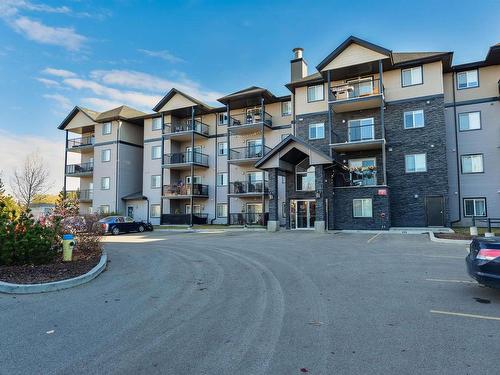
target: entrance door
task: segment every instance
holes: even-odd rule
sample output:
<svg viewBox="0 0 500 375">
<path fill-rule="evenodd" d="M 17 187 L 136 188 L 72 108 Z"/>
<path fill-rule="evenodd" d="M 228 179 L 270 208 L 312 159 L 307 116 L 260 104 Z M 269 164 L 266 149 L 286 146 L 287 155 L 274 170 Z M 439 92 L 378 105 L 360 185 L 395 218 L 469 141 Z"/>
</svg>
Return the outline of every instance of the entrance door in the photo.
<svg viewBox="0 0 500 375">
<path fill-rule="evenodd" d="M 291 229 L 312 229 L 314 228 L 316 208 L 316 204 L 315 200 L 290 200 L 290 211 Z"/>
<path fill-rule="evenodd" d="M 132 206 L 128 206 L 127 209 L 127 216 L 131 218 L 134 218 L 134 207 Z"/>
<path fill-rule="evenodd" d="M 442 196 L 430 196 L 425 198 L 426 208 L 426 214 L 427 226 L 444 226 L 444 204 Z"/>
</svg>

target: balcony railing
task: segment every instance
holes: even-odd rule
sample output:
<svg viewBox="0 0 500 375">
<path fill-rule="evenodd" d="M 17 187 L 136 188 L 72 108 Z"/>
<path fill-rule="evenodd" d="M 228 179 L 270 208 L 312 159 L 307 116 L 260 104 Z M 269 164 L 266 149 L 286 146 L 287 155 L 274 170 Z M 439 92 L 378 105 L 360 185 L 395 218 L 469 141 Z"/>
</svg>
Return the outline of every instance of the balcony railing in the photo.
<svg viewBox="0 0 500 375">
<path fill-rule="evenodd" d="M 250 181 L 236 181 L 230 183 L 229 194 L 251 194 L 268 193 L 268 181 L 257 180 L 259 181 L 248 182 Z"/>
<path fill-rule="evenodd" d="M 231 225 L 259 225 L 263 226 L 267 225 L 269 213 L 230 213 L 229 221 Z"/>
<path fill-rule="evenodd" d="M 209 189 L 208 185 L 198 184 L 173 184 L 169 185 L 163 185 L 163 196 L 167 197 L 186 196 L 208 196 L 208 189 Z"/>
<path fill-rule="evenodd" d="M 269 113 L 265 112 L 262 115 L 262 111 L 257 111 L 251 112 L 245 114 L 235 115 L 231 116 L 229 123 L 229 127 L 233 127 L 249 125 L 254 125 L 263 123 L 268 126 L 272 126 L 272 117 Z"/>
<path fill-rule="evenodd" d="M 77 174 L 88 173 L 93 172 L 94 165 L 93 162 L 85 162 L 87 163 L 75 164 L 71 164 L 66 166 L 66 174 L 70 175 L 73 174 Z"/>
<path fill-rule="evenodd" d="M 375 127 L 374 123 L 369 124 L 359 125 L 348 125 L 348 142 L 357 142 L 362 141 L 371 140 L 375 139 Z"/>
<path fill-rule="evenodd" d="M 76 191 L 77 200 L 78 199 L 82 201 L 85 200 L 92 200 L 93 198 L 93 189 L 86 189 L 84 190 L 80 190 Z"/>
<path fill-rule="evenodd" d="M 161 217 L 161 224 L 166 225 L 187 225 L 191 223 L 191 214 L 163 214 Z M 202 213 L 193 213 L 192 218 L 192 224 L 196 224 L 200 225 L 207 224 L 208 218 L 208 214 Z"/>
<path fill-rule="evenodd" d="M 335 101 L 340 100 L 344 100 L 360 98 L 367 97 L 380 94 L 383 90 L 380 89 L 380 79 L 366 79 L 368 80 L 351 81 L 340 85 L 336 85 L 331 87 L 331 94 L 332 92 L 331 100 Z"/>
<path fill-rule="evenodd" d="M 194 152 L 189 151 L 181 153 L 172 153 L 164 155 L 164 164 L 192 164 L 192 163 L 208 167 L 208 155 L 198 152 Z"/>
<path fill-rule="evenodd" d="M 93 144 L 95 143 L 95 138 L 92 134 L 92 136 L 88 136 L 77 138 L 72 139 L 68 139 L 67 144 L 67 148 L 75 148 L 94 145 Z"/>
<path fill-rule="evenodd" d="M 231 148 L 229 154 L 229 160 L 240 160 L 249 159 L 260 158 L 267 154 L 271 149 L 270 147 L 259 145 L 254 145 L 252 146 L 241 147 L 235 148 Z"/>
<path fill-rule="evenodd" d="M 182 121 L 164 124 L 164 134 L 174 134 L 184 132 L 190 132 L 194 131 L 196 133 L 207 136 L 209 135 L 209 126 L 195 119 L 194 124 L 190 121 Z"/>
</svg>

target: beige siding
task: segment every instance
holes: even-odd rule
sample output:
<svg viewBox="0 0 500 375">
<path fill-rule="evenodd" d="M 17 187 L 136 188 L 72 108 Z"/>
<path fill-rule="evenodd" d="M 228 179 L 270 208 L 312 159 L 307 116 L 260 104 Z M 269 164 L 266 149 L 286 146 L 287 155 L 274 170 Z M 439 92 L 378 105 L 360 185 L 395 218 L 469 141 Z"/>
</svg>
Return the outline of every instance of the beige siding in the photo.
<svg viewBox="0 0 500 375">
<path fill-rule="evenodd" d="M 350 45 L 333 60 L 325 67 L 322 71 L 337 69 L 344 67 L 361 64 L 368 62 L 387 58 L 387 56 L 372 50 L 359 45 L 355 43 Z"/>
<path fill-rule="evenodd" d="M 71 131 L 77 133 L 81 133 L 82 129 L 81 128 L 83 127 L 94 126 L 96 123 L 92 121 L 89 117 L 80 111 L 74 116 L 74 118 L 66 125 L 65 130 Z"/>
<path fill-rule="evenodd" d="M 457 88 L 455 91 L 456 102 L 486 98 L 495 97 L 499 96 L 498 83 L 500 79 L 500 65 L 497 65 L 479 68 L 479 87 L 458 90 Z M 445 102 L 450 104 L 453 100 L 453 80 L 452 73 L 445 74 Z M 456 77 L 455 79 L 455 86 L 456 84 Z"/>
<path fill-rule="evenodd" d="M 179 94 L 175 94 L 158 112 L 162 112 L 180 108 L 182 108 L 198 105 L 184 96 Z"/>
<path fill-rule="evenodd" d="M 162 130 L 153 130 L 152 128 L 152 124 L 153 120 L 150 118 L 148 118 L 144 120 L 144 138 L 145 140 L 152 139 L 161 138 L 162 134 Z M 166 118 L 164 119 L 165 123 L 169 123 L 168 122 Z"/>
<path fill-rule="evenodd" d="M 308 103 L 307 98 L 307 87 L 300 87 L 296 88 L 295 95 L 295 114 L 298 115 L 309 113 L 322 112 L 327 111 L 328 106 L 327 102 L 326 83 L 324 86 L 324 100 Z"/>
<path fill-rule="evenodd" d="M 111 121 L 112 125 L 111 134 L 107 135 L 103 135 L 102 133 L 103 125 L 102 123 L 96 124 L 95 129 L 95 142 L 97 143 L 113 141 L 116 141 L 117 137 L 118 121 Z"/>
<path fill-rule="evenodd" d="M 136 144 L 143 144 L 143 127 L 139 125 L 134 124 L 123 121 L 120 128 L 120 140 Z"/>
</svg>

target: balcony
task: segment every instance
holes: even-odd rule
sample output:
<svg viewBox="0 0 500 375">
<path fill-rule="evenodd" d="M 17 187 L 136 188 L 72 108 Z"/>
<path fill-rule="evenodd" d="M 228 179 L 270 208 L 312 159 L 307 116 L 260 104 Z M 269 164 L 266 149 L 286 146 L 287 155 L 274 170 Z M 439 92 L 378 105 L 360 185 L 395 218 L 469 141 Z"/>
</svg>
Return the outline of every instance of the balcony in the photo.
<svg viewBox="0 0 500 375">
<path fill-rule="evenodd" d="M 242 197 L 249 196 L 247 197 L 257 196 L 261 196 L 269 193 L 268 188 L 268 181 L 257 180 L 259 181 L 251 181 L 253 182 L 245 181 L 239 181 L 231 182 L 229 188 L 229 195 L 238 197 Z"/>
<path fill-rule="evenodd" d="M 86 162 L 86 163 L 66 165 L 66 175 L 74 177 L 79 177 L 90 176 L 93 174 L 93 170 L 94 166 L 93 162 Z"/>
<path fill-rule="evenodd" d="M 193 134 L 196 139 L 201 137 L 205 138 L 209 136 L 209 126 L 195 119 L 194 124 L 190 121 L 181 121 L 170 123 L 165 124 L 163 130 L 163 134 L 168 136 L 168 138 L 178 141 L 187 141 L 191 140 Z"/>
<path fill-rule="evenodd" d="M 231 116 L 229 121 L 228 128 L 232 134 L 246 134 L 261 130 L 262 126 L 270 128 L 272 127 L 272 116 L 266 112 L 264 112 L 263 115 L 261 110 L 256 110 L 254 111 L 249 111 L 245 114 L 235 115 Z"/>
<path fill-rule="evenodd" d="M 76 195 L 77 199 L 81 202 L 91 202 L 93 199 L 93 189 L 86 189 L 84 190 L 78 190 L 76 191 Z"/>
<path fill-rule="evenodd" d="M 385 143 L 385 139 L 381 138 L 381 134 L 376 134 L 380 132 L 380 127 L 372 122 L 363 123 L 363 120 L 355 120 L 349 122 L 346 130 L 347 134 L 340 134 L 340 129 L 335 131 L 334 132 L 334 137 L 335 143 L 330 144 L 330 147 L 337 152 L 346 152 L 368 150 L 379 149 L 383 147 Z M 360 125 L 351 125 L 354 123 Z"/>
<path fill-rule="evenodd" d="M 331 87 L 331 94 L 329 102 L 336 113 L 348 112 L 380 107 L 383 103 L 383 87 L 381 87 L 379 79 L 367 79 L 369 80 L 349 81 L 344 84 Z"/>
<path fill-rule="evenodd" d="M 163 185 L 163 197 L 171 199 L 183 199 L 193 197 L 208 198 L 208 192 L 209 188 L 208 185 L 196 184 L 173 184 L 169 185 Z"/>
<path fill-rule="evenodd" d="M 208 168 L 208 155 L 198 152 L 194 152 L 189 151 L 181 153 L 172 153 L 164 155 L 164 162 L 163 167 L 165 168 L 181 170 L 190 169 L 192 165 L 200 167 Z"/>
<path fill-rule="evenodd" d="M 229 213 L 229 221 L 230 225 L 253 225 L 266 226 L 267 224 L 269 213 Z"/>
<path fill-rule="evenodd" d="M 79 137 L 81 138 L 68 139 L 67 142 L 66 147 L 68 151 L 75 152 L 81 152 L 85 150 L 92 150 L 95 142 L 95 138 L 92 134 L 91 136 Z"/>
<path fill-rule="evenodd" d="M 191 222 L 191 214 L 163 214 L 161 217 L 161 225 L 189 225 Z M 208 214 L 202 213 L 193 213 L 192 218 L 192 224 L 197 225 L 202 225 L 207 224 L 208 220 Z"/>
<path fill-rule="evenodd" d="M 270 147 L 259 145 L 249 145 L 245 147 L 232 148 L 229 150 L 228 161 L 230 163 L 243 165 L 244 164 L 254 164 L 261 158 L 268 153 L 271 149 Z"/>
</svg>

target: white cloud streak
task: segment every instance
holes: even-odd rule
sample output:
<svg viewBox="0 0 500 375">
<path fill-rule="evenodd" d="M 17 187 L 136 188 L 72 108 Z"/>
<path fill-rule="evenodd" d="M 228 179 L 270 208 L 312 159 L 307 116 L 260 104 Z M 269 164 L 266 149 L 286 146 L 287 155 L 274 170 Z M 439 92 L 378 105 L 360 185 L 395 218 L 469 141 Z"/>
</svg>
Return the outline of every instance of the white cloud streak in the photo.
<svg viewBox="0 0 500 375">
<path fill-rule="evenodd" d="M 62 69 L 58 69 L 47 67 L 42 72 L 42 73 L 54 76 L 63 78 L 67 78 L 76 77 L 77 75 L 76 73 L 66 70 Z"/>
<path fill-rule="evenodd" d="M 59 113 L 62 111 L 62 112 L 66 112 L 70 110 L 74 107 L 71 102 L 68 98 L 60 94 L 44 94 L 43 97 L 50 100 L 54 101 L 56 103 L 57 107 L 53 109 Z"/>
<path fill-rule="evenodd" d="M 176 56 L 167 50 L 163 50 L 155 51 L 144 49 L 138 49 L 138 51 L 148 56 L 152 57 L 156 57 L 172 63 L 178 63 L 183 62 L 185 61 L 181 58 Z"/>
</svg>

